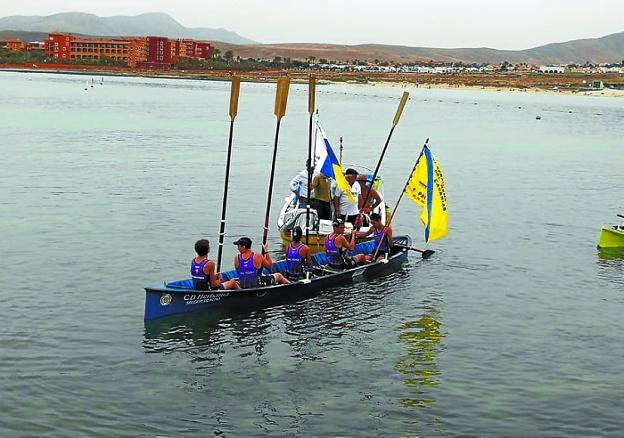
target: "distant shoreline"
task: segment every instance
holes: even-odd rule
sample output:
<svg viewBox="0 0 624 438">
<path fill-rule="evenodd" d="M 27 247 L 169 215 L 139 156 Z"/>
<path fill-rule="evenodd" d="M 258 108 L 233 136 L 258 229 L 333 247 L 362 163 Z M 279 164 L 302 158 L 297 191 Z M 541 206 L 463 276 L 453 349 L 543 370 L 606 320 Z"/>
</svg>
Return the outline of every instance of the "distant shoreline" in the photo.
<svg viewBox="0 0 624 438">
<path fill-rule="evenodd" d="M 293 83 L 307 83 L 309 74 L 315 75 L 319 84 L 366 85 L 388 87 L 436 89 L 541 93 L 553 93 L 616 97 L 624 97 L 624 77 L 617 75 L 596 75 L 576 76 L 562 75 L 510 74 L 493 73 L 487 74 L 451 74 L 354 73 L 292 70 L 284 71 L 174 71 L 140 71 L 117 68 L 103 68 L 99 66 L 49 66 L 45 68 L 16 65 L 0 65 L 0 71 L 23 73 L 69 74 L 86 76 L 133 77 L 222 81 L 229 81 L 232 76 L 237 75 L 245 82 L 272 83 L 281 75 L 288 75 Z M 601 89 L 580 91 L 581 86 L 592 81 L 601 81 L 621 87 L 620 89 Z"/>
</svg>

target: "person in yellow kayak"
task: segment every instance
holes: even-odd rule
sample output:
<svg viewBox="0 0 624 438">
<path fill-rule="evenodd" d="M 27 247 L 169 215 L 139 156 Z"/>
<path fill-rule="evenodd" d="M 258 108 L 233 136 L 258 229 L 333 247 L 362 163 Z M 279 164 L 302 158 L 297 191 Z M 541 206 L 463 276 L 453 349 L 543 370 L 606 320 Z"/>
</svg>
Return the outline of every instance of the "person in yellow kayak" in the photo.
<svg viewBox="0 0 624 438">
<path fill-rule="evenodd" d="M 331 219 L 331 189 L 330 191 L 331 183 L 330 179 L 321 173 L 318 173 L 313 179 L 311 185 L 312 189 L 313 189 L 311 198 L 312 200 L 312 207 L 317 210 L 319 219 L 323 219 L 327 220 Z"/>
</svg>

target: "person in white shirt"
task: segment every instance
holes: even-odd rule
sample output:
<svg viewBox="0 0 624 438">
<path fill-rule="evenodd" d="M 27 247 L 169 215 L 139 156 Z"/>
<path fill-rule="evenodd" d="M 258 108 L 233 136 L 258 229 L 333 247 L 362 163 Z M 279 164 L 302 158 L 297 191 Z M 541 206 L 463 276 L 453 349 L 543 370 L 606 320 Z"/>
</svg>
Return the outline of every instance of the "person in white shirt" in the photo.
<svg viewBox="0 0 624 438">
<path fill-rule="evenodd" d="M 308 177 L 307 170 L 303 169 L 292 179 L 289 186 L 291 191 L 297 195 L 299 200 L 299 208 L 305 208 L 307 204 L 308 193 L 307 192 L 307 181 Z"/>
<path fill-rule="evenodd" d="M 345 177 L 351 188 L 351 193 L 355 201 L 355 205 L 351 203 L 345 191 L 336 186 L 335 191 L 334 204 L 336 217 L 343 219 L 343 221 L 355 224 L 359 213 L 359 207 L 362 203 L 361 194 L 361 189 L 360 184 L 355 181 L 359 173 L 355 169 L 350 168 L 345 171 Z"/>
</svg>

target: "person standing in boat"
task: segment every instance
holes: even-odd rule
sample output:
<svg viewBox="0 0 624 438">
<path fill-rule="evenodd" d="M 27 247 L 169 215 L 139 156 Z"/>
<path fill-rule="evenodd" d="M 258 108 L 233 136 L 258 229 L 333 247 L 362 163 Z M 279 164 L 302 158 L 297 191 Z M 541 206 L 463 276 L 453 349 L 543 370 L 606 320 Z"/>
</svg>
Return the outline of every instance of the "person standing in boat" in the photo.
<svg viewBox="0 0 624 438">
<path fill-rule="evenodd" d="M 286 276 L 289 280 L 294 281 L 301 279 L 305 277 L 305 268 L 312 267 L 311 249 L 307 245 L 301 242 L 302 234 L 302 230 L 300 226 L 295 226 L 292 231 L 292 238 L 291 242 L 288 246 L 286 254 L 286 261 L 287 267 Z"/>
<path fill-rule="evenodd" d="M 313 179 L 311 185 L 313 190 L 311 200 L 312 198 L 312 207 L 317 211 L 319 219 L 331 220 L 331 182 L 329 178 L 320 172 Z"/>
<path fill-rule="evenodd" d="M 344 220 L 339 218 L 333 221 L 333 232 L 326 237 L 325 244 L 325 248 L 328 259 L 328 263 L 330 267 L 338 269 L 346 269 L 351 268 L 366 262 L 366 258 L 365 254 L 361 253 L 351 257 L 347 252 L 354 250 L 356 243 L 356 233 L 352 231 L 350 241 L 344 236 L 345 226 Z"/>
<path fill-rule="evenodd" d="M 342 219 L 343 221 L 355 224 L 359 213 L 359 208 L 362 204 L 361 189 L 360 185 L 356 181 L 358 173 L 354 168 L 348 168 L 345 172 L 345 177 L 351 188 L 351 193 L 356 202 L 355 205 L 351 203 L 344 189 L 336 187 L 334 201 L 336 217 Z"/>
<path fill-rule="evenodd" d="M 220 274 L 215 272 L 215 263 L 207 257 L 210 249 L 210 245 L 208 239 L 200 239 L 195 244 L 195 251 L 198 255 L 192 260 L 191 267 L 191 275 L 194 289 L 199 290 L 221 290 L 240 289 L 237 282 L 233 280 L 222 282 Z"/>
<path fill-rule="evenodd" d="M 306 208 L 308 195 L 307 190 L 307 181 L 308 175 L 306 169 L 299 172 L 291 181 L 289 185 L 290 190 L 297 196 L 299 204 L 299 208 Z"/>
<path fill-rule="evenodd" d="M 367 231 L 355 233 L 357 238 L 364 238 L 373 235 L 375 240 L 375 249 L 377 249 L 377 256 L 376 260 L 379 260 L 392 253 L 393 239 L 392 229 L 390 226 L 386 227 L 382 223 L 380 214 L 374 212 L 370 216 L 372 226 Z M 368 261 L 372 260 L 373 254 L 366 256 Z"/>
<path fill-rule="evenodd" d="M 241 289 L 247 289 L 273 285 L 274 284 L 290 284 L 289 280 L 279 273 L 270 274 L 266 276 L 262 275 L 263 267 L 270 270 L 272 266 L 272 262 L 268 248 L 266 244 L 262 246 L 263 250 L 263 254 L 256 253 L 251 250 L 252 240 L 247 237 L 242 237 L 233 243 L 238 247 L 239 254 L 235 257 L 234 262 L 235 268 L 238 274 L 238 281 Z"/>
</svg>

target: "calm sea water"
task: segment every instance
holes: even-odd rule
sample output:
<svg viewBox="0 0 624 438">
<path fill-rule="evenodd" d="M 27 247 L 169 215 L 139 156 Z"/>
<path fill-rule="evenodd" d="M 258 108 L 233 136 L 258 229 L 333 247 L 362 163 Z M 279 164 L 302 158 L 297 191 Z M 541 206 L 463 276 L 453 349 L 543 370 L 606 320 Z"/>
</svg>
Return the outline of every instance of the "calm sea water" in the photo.
<svg viewBox="0 0 624 438">
<path fill-rule="evenodd" d="M 616 223 L 615 213 L 624 213 L 624 99 L 574 96 L 414 89 L 382 166 L 388 199 L 395 199 L 426 137 L 445 172 L 450 213 L 449 237 L 424 246 L 416 206 L 406 201 L 397 215 L 395 230 L 413 235 L 419 247 L 437 250 L 434 258 L 423 262 L 415 252 L 401 271 L 381 280 L 328 291 L 314 298 L 238 313 L 198 314 L 146 326 L 143 320 L 144 286 L 186 276 L 195 240 L 204 236 L 216 243 L 227 140 L 229 84 L 214 82 L 108 77 L 85 92 L 85 76 L 0 73 L 0 303 L 0 436 L 332 436 L 621 436 L 624 425 L 624 257 L 601 255 L 594 248 L 601 225 Z M 243 84 L 235 133 L 225 260 L 229 266 L 235 251 L 230 242 L 242 234 L 260 239 L 275 123 L 273 113 L 274 84 Z M 390 125 L 402 89 L 365 86 L 319 86 L 317 100 L 322 122 L 337 150 L 339 136 L 344 137 L 345 161 L 374 166 Z M 272 219 L 274 225 L 289 179 L 304 165 L 307 141 L 307 96 L 305 87 L 293 85 L 281 131 Z M 273 250 L 280 244 L 274 227 L 269 236 Z"/>
</svg>

